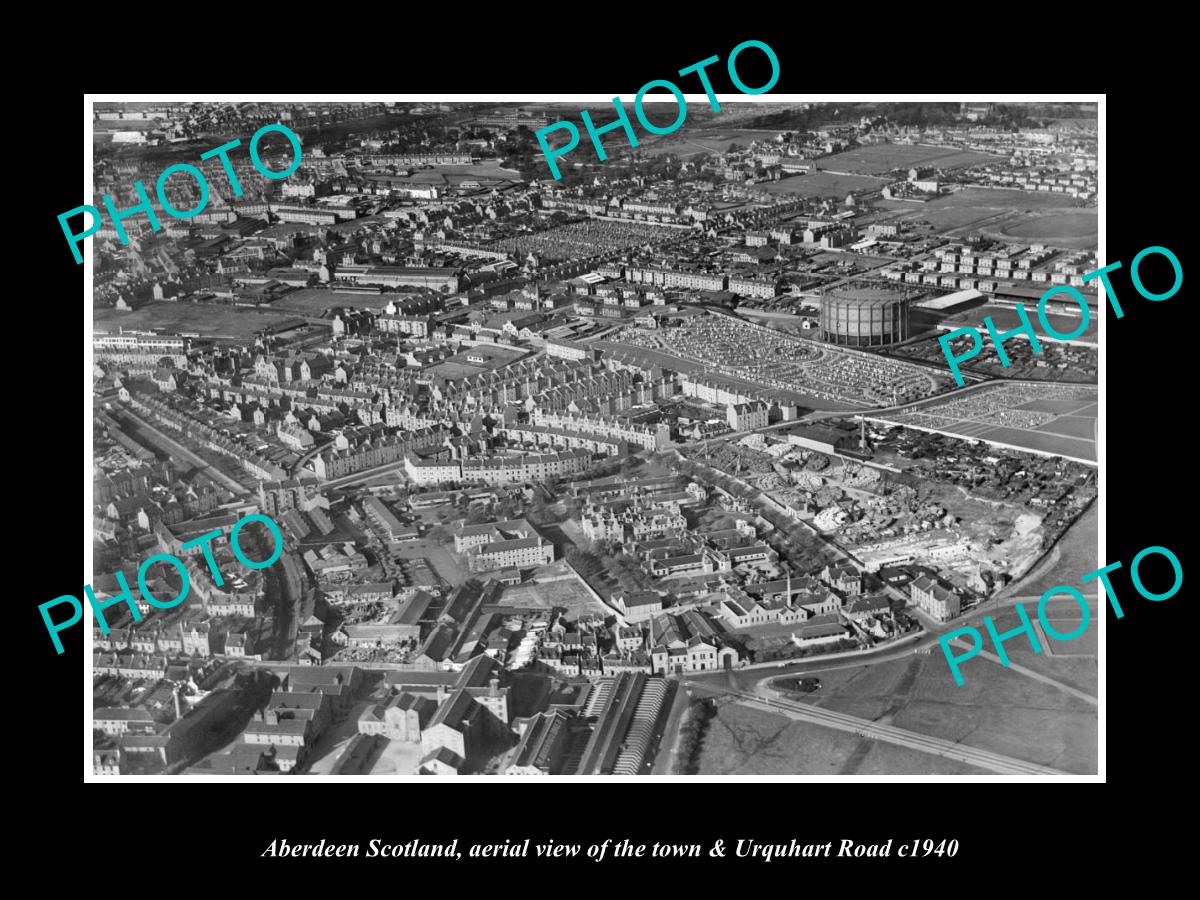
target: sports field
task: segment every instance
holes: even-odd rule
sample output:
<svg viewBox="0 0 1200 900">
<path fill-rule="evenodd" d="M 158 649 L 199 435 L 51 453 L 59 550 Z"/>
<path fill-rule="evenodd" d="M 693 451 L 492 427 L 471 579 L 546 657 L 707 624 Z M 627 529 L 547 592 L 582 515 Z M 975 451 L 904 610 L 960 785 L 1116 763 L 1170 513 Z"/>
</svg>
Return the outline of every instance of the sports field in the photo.
<svg viewBox="0 0 1200 900">
<path fill-rule="evenodd" d="M 1001 240 L 1027 242 L 1040 240 L 1058 247 L 1077 249 L 1094 249 L 1097 237 L 1097 212 L 1095 208 L 1085 208 L 1084 202 L 1065 194 L 984 188 L 970 188 L 952 193 L 920 205 L 910 205 L 912 210 L 888 221 L 923 220 L 931 224 L 937 232 L 959 238 L 975 233 Z"/>
<path fill-rule="evenodd" d="M 1070 240 L 1086 238 L 1096 239 L 1097 231 L 1097 217 L 1093 210 L 1067 213 L 1058 213 L 1038 216 L 1001 229 L 1003 235 L 1020 239 L 1054 244 L 1065 239 Z"/>
<path fill-rule="evenodd" d="M 1093 463 L 1097 460 L 1095 443 L 1098 412 L 1098 390 L 1091 385 L 1032 384 L 1000 384 L 986 386 L 946 398 L 939 398 L 901 412 L 881 417 L 886 421 L 965 438 L 990 442 Z"/>
<path fill-rule="evenodd" d="M 130 312 L 96 309 L 93 313 L 93 329 L 114 331 L 119 327 L 136 330 L 155 329 L 170 333 L 196 333 L 204 337 L 246 340 L 257 331 L 279 323 L 285 319 L 295 318 L 297 314 L 286 310 L 267 307 L 258 309 L 238 308 L 225 305 L 159 301 L 150 303 Z"/>
<path fill-rule="evenodd" d="M 995 328 L 1001 332 L 1018 328 L 1022 323 L 1014 306 L 989 303 L 982 306 L 949 316 L 944 321 L 945 325 L 957 328 L 968 326 L 974 327 L 987 338 L 984 319 L 990 317 Z M 1054 306 L 1050 304 L 1045 318 L 1050 327 L 1060 335 L 1072 334 L 1080 324 L 1080 316 L 1051 312 Z M 1072 341 L 1098 345 L 1098 316 L 1095 309 L 1090 309 L 1088 327 Z M 1040 319 L 1037 315 L 1035 302 L 1022 303 L 1044 341 L 1051 340 L 1044 335 Z M 1044 292 L 1049 285 L 1038 284 L 1037 289 Z M 985 342 L 985 350 L 991 350 L 990 342 Z M 1078 312 L 1077 307 L 1071 307 L 1072 312 Z"/>
<path fill-rule="evenodd" d="M 794 176 L 776 181 L 763 182 L 754 186 L 756 190 L 762 190 L 772 194 L 792 194 L 808 198 L 829 198 L 844 199 L 847 194 L 853 191 L 878 190 L 887 183 L 885 179 L 859 175 L 841 175 L 820 171 L 815 173 Z"/>
<path fill-rule="evenodd" d="M 856 173 L 881 175 L 896 169 L 905 169 L 916 166 L 930 166 L 943 169 L 1001 161 L 1003 157 L 951 147 L 943 147 L 887 143 L 861 147 L 823 158 L 819 162 L 821 168 Z"/>
<path fill-rule="evenodd" d="M 319 317 L 328 309 L 338 307 L 350 307 L 380 309 L 386 305 L 389 299 L 398 299 L 396 295 L 386 296 L 379 294 L 360 293 L 352 292 L 348 293 L 316 288 L 302 288 L 285 295 L 270 305 L 272 309 L 310 317 Z"/>
</svg>

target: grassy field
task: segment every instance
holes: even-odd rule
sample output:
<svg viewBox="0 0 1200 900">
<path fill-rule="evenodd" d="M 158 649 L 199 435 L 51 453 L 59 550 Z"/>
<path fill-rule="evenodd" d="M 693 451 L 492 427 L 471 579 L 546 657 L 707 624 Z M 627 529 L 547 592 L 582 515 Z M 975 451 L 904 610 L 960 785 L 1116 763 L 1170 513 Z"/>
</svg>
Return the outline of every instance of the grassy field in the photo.
<svg viewBox="0 0 1200 900">
<path fill-rule="evenodd" d="M 1034 241 L 1039 219 L 1064 220 L 1059 222 L 1049 221 L 1046 227 L 1055 232 L 1053 238 L 1045 236 L 1046 241 L 1062 247 L 1087 249 L 1095 246 L 1097 214 L 1094 208 L 1083 210 L 1084 203 L 1067 195 L 981 188 L 971 188 L 949 194 L 923 204 L 914 205 L 895 220 L 925 220 L 939 232 L 961 237 L 973 231 L 1000 239 Z M 1080 211 L 1067 213 L 1058 211 L 1072 209 Z M 1019 237 L 1013 229 L 1021 232 Z"/>
<path fill-rule="evenodd" d="M 1010 331 L 1022 324 L 1014 306 L 989 303 L 946 318 L 945 324 L 956 328 L 969 326 L 978 329 L 986 338 L 984 318 L 990 317 L 998 331 Z M 1079 316 L 1056 314 L 1050 311 L 1054 306 L 1049 305 L 1046 317 L 1047 323 L 1060 334 L 1070 334 L 1076 330 L 1081 322 Z M 1098 343 L 1098 316 L 1093 309 L 1089 314 L 1088 327 L 1073 340 L 1090 343 Z M 1023 304 L 1038 332 L 1047 342 L 1051 339 L 1045 336 L 1034 304 Z M 1043 291 L 1049 285 L 1038 285 Z M 1075 311 L 1079 311 L 1077 307 L 1071 306 Z"/>
<path fill-rule="evenodd" d="M 837 175 L 822 171 L 759 184 L 754 187 L 772 194 L 793 194 L 804 197 L 831 198 L 844 199 L 847 194 L 853 191 L 878 189 L 885 184 L 885 180 L 873 177 L 857 175 Z"/>
<path fill-rule="evenodd" d="M 778 134 L 778 130 L 747 130 L 723 128 L 704 128 L 689 132 L 685 124 L 681 132 L 649 142 L 639 139 L 639 150 L 651 155 L 660 155 L 668 153 L 684 158 L 704 153 L 724 153 L 735 143 L 745 148 L 757 140 L 768 140 Z M 670 113 L 662 111 L 656 119 L 660 117 L 666 122 Z"/>
<path fill-rule="evenodd" d="M 986 774 L 969 766 L 894 745 L 867 740 L 850 733 L 789 719 L 783 716 L 733 703 L 724 703 L 710 723 L 700 753 L 699 774 L 740 775 L 840 775 L 863 774 Z"/>
<path fill-rule="evenodd" d="M 1064 240 L 1077 240 L 1089 238 L 1094 242 L 1097 235 L 1097 214 L 1093 211 L 1065 213 L 1040 216 L 1001 229 L 1003 235 L 1031 241 L 1059 244 Z"/>
<path fill-rule="evenodd" d="M 957 686 L 942 654 L 935 653 L 870 666 L 821 672 L 822 688 L 807 701 L 819 706 L 1076 773 L 1096 772 L 1097 709 L 1081 699 L 981 658 L 963 666 L 964 685 Z M 1049 664 L 1073 668 L 1077 679 L 1089 661 L 1050 659 Z M 1012 640 L 1010 656 L 1023 665 L 1026 658 L 1018 656 L 1020 642 Z M 1072 684 L 1087 691 L 1083 684 Z"/>
<path fill-rule="evenodd" d="M 205 337 L 245 340 L 257 331 L 297 314 L 269 308 L 258 310 L 217 305 L 162 301 L 150 303 L 134 311 L 93 310 L 93 328 L 114 331 L 119 327 L 127 329 L 160 329 L 170 333 L 195 332 Z"/>
<path fill-rule="evenodd" d="M 351 307 L 380 309 L 385 306 L 389 298 L 378 294 L 346 293 L 314 288 L 304 288 L 291 292 L 271 305 L 272 309 L 309 317 L 320 317 L 327 309 L 335 307 Z"/>
<path fill-rule="evenodd" d="M 1000 161 L 1002 157 L 974 151 L 967 151 L 951 147 L 938 147 L 918 145 L 905 145 L 888 143 L 861 147 L 823 158 L 819 162 L 822 168 L 865 174 L 883 174 L 895 169 L 905 169 L 915 166 L 933 166 L 944 169 L 960 166 Z"/>
</svg>

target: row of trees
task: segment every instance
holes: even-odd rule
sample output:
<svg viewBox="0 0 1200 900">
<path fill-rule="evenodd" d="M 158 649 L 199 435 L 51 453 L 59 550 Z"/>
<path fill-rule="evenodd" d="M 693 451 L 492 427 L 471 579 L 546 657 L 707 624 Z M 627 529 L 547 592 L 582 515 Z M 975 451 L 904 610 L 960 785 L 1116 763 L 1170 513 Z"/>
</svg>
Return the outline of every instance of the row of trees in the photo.
<svg viewBox="0 0 1200 900">
<path fill-rule="evenodd" d="M 693 701 L 681 727 L 674 774 L 692 775 L 699 774 L 699 763 L 700 753 L 712 719 L 716 716 L 718 709 L 715 698 L 705 698 Z"/>
</svg>

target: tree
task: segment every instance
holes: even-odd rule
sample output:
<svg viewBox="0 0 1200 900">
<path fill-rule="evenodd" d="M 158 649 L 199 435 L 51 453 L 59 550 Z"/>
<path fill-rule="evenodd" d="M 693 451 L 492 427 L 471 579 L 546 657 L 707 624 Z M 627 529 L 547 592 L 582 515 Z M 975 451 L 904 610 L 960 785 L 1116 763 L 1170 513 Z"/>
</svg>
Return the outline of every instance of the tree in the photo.
<svg viewBox="0 0 1200 900">
<path fill-rule="evenodd" d="M 604 568 L 600 559 L 594 554 L 584 550 L 576 549 L 568 552 L 567 559 L 579 574 L 585 577 L 600 573 Z"/>
</svg>

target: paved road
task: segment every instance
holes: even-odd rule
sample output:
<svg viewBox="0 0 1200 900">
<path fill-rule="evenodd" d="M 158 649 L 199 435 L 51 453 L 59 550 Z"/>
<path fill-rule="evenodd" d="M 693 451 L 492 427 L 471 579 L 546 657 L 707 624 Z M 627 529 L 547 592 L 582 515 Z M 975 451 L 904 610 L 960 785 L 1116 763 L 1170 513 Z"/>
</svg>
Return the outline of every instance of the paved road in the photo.
<svg viewBox="0 0 1200 900">
<path fill-rule="evenodd" d="M 1070 773 L 939 738 L 935 738 L 889 725 L 884 725 L 846 714 L 768 696 L 762 697 L 735 691 L 726 691 L 737 698 L 741 704 L 782 714 L 794 719 L 854 733 L 860 736 L 883 741 L 960 762 L 1003 775 L 1023 775 L 1068 776 Z"/>
</svg>

